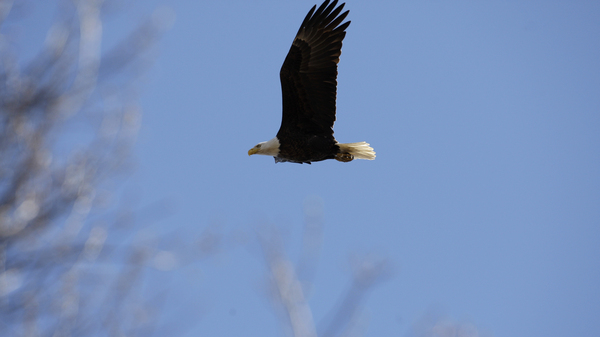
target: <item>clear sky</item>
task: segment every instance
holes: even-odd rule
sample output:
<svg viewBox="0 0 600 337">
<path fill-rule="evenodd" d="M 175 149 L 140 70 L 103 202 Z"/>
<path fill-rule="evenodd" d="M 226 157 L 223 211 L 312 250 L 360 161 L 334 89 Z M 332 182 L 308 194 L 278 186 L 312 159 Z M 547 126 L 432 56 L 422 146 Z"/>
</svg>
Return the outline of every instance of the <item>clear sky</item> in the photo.
<svg viewBox="0 0 600 337">
<path fill-rule="evenodd" d="M 154 1 L 138 1 L 124 9 L 126 18 L 142 18 L 159 5 L 169 5 L 177 17 L 159 44 L 154 65 L 139 92 L 144 115 L 136 152 L 137 168 L 129 182 L 141 195 L 140 225 L 159 233 L 174 232 L 195 244 L 194 238 L 210 232 L 223 238 L 212 255 L 190 259 L 169 277 L 165 319 L 184 325 L 189 336 L 280 336 L 284 330 L 266 295 L 267 270 L 255 237 L 255 227 L 268 223 L 280 228 L 288 256 L 296 262 L 301 248 L 305 201 L 318 200 L 323 206 L 322 249 L 309 302 L 316 322 L 325 318 L 350 285 L 352 260 L 356 256 L 388 261 L 391 276 L 372 289 L 363 304 L 359 321 L 365 336 L 413 336 L 414 325 L 431 317 L 473 327 L 483 336 L 595 336 L 600 329 L 600 1 L 347 1 L 349 25 L 339 66 L 336 137 L 341 142 L 369 141 L 377 153 L 377 160 L 345 163 L 329 161 L 306 165 L 275 163 L 272 157 L 246 155 L 251 146 L 275 136 L 282 116 L 279 69 L 304 16 L 316 1 Z M 155 219 L 151 209 L 157 204 L 170 204 L 171 212 Z M 107 33 L 116 33 L 124 22 L 116 20 Z"/>
<path fill-rule="evenodd" d="M 336 137 L 341 142 L 368 141 L 377 151 L 376 161 L 322 162 L 311 165 L 275 164 L 271 157 L 247 156 L 247 149 L 274 136 L 280 124 L 281 102 L 278 72 L 299 25 L 314 1 L 200 1 L 170 1 L 177 20 L 162 41 L 158 60 L 142 95 L 144 118 L 138 150 L 139 167 L 135 177 L 146 201 L 168 198 L 175 208 L 172 214 L 153 225 L 195 234 L 210 228 L 225 235 L 248 233 L 252 242 L 252 228 L 264 220 L 286 230 L 285 244 L 292 259 L 298 255 L 305 199 L 316 196 L 323 202 L 323 246 L 310 301 L 316 322 L 323 318 L 350 284 L 350 256 L 374 254 L 392 262 L 394 275 L 371 292 L 363 311 L 367 336 L 407 335 L 415 323 L 432 311 L 456 321 L 474 324 L 480 332 L 498 336 L 591 336 L 600 332 L 600 51 L 600 3 L 593 1 L 511 1 L 485 2 L 463 1 L 349 1 L 350 21 L 339 68 Z M 184 273 L 187 279 L 174 281 L 202 310 L 192 332 L 210 336 L 280 335 L 282 331 L 264 292 L 265 267 L 255 246 L 225 245 L 214 260 L 198 263 Z"/>
</svg>

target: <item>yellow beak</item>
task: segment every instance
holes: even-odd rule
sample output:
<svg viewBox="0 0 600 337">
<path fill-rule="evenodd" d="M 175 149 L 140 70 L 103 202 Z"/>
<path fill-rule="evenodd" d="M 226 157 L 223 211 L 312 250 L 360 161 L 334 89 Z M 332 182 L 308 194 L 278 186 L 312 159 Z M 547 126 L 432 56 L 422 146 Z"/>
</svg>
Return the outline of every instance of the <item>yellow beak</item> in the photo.
<svg viewBox="0 0 600 337">
<path fill-rule="evenodd" d="M 257 153 L 259 150 L 259 148 L 255 146 L 256 147 L 254 147 L 248 151 L 248 155 L 250 156 Z"/>
</svg>

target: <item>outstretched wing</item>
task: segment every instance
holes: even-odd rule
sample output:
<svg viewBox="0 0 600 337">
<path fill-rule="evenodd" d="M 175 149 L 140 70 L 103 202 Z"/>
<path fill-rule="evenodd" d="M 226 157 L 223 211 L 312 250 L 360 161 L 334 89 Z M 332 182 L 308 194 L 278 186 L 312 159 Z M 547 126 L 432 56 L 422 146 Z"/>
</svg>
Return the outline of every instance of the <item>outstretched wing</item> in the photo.
<svg viewBox="0 0 600 337">
<path fill-rule="evenodd" d="M 333 136 L 332 128 L 335 120 L 336 107 L 337 65 L 341 53 L 342 41 L 346 34 L 345 29 L 349 26 L 350 21 L 340 24 L 346 17 L 349 11 L 340 14 L 345 4 L 336 8 L 337 0 L 331 3 L 327 0 L 316 10 L 316 4 L 309 12 L 303 21 L 283 64 L 280 73 L 280 78 L 282 87 L 283 109 L 282 123 L 277 136 L 280 140 L 287 135 L 301 133 Z"/>
</svg>

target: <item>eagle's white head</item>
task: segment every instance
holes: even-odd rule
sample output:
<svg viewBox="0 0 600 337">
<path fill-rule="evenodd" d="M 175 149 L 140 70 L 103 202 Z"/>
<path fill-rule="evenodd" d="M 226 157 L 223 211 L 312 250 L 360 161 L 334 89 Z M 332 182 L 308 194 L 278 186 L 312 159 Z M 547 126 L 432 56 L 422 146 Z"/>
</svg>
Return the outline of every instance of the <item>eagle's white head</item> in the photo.
<svg viewBox="0 0 600 337">
<path fill-rule="evenodd" d="M 280 144 L 278 139 L 276 137 L 266 142 L 262 142 L 258 144 L 248 151 L 249 156 L 254 154 L 267 155 L 276 157 L 279 153 L 279 148 Z"/>
</svg>

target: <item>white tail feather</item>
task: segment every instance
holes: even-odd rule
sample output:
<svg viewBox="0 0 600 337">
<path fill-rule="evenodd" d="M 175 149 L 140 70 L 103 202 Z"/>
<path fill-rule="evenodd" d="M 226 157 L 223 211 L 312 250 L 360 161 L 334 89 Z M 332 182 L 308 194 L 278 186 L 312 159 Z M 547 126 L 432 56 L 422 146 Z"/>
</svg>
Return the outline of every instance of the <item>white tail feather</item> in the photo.
<svg viewBox="0 0 600 337">
<path fill-rule="evenodd" d="M 359 142 L 355 143 L 338 143 L 341 152 L 347 152 L 354 156 L 355 159 L 359 159 L 374 160 L 376 156 L 373 148 L 368 143 L 364 142 Z"/>
</svg>

